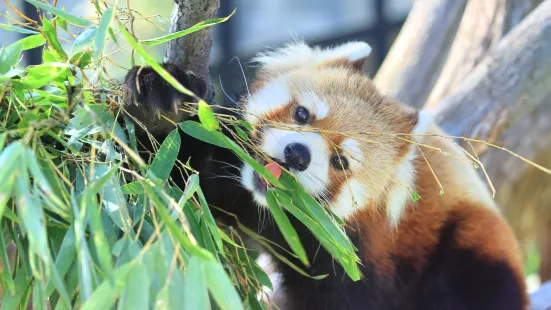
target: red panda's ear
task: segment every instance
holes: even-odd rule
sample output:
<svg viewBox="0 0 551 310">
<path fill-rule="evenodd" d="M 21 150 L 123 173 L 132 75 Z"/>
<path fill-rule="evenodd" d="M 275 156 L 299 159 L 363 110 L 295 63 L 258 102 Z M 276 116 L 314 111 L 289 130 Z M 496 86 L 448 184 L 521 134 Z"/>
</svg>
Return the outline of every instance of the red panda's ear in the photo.
<svg viewBox="0 0 551 310">
<path fill-rule="evenodd" d="M 434 114 L 432 111 L 428 110 L 419 110 L 421 111 L 416 111 L 414 116 L 412 117 L 416 120 L 415 121 L 412 125 L 411 129 L 408 133 L 415 135 L 422 135 L 426 134 L 429 130 L 434 121 Z"/>
<path fill-rule="evenodd" d="M 363 71 L 366 62 L 372 50 L 372 48 L 365 42 L 356 41 L 343 44 L 339 46 L 321 51 L 318 57 L 318 61 L 319 61 L 321 65 L 325 63 L 329 65 L 332 63 L 339 64 L 345 63 L 343 64 L 351 65 L 354 69 L 359 71 Z"/>
<path fill-rule="evenodd" d="M 259 54 L 252 60 L 260 65 L 260 72 L 271 78 L 299 68 L 309 68 L 330 65 L 343 65 L 350 66 L 358 70 L 363 70 L 364 65 L 372 49 L 366 42 L 350 42 L 334 47 L 327 48 L 311 47 L 302 42 L 293 42 L 275 50 Z"/>
</svg>

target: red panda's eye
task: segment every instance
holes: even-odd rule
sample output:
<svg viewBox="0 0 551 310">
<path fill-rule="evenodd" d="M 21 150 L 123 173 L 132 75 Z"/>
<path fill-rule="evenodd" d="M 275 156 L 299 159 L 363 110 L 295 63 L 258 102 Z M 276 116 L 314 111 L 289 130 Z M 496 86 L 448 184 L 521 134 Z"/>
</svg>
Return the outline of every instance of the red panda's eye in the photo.
<svg viewBox="0 0 551 310">
<path fill-rule="evenodd" d="M 334 155 L 331 160 L 333 167 L 337 170 L 343 170 L 343 171 L 348 169 L 349 165 L 347 158 L 342 155 Z"/>
<path fill-rule="evenodd" d="M 294 119 L 300 124 L 304 124 L 308 121 L 309 117 L 309 113 L 307 109 L 303 107 L 298 107 L 295 111 Z"/>
</svg>

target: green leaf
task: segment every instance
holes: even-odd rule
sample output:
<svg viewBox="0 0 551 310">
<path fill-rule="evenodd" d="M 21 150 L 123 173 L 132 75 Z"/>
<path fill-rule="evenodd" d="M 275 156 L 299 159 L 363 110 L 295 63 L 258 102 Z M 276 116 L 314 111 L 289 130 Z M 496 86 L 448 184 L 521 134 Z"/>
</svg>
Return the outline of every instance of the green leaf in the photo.
<svg viewBox="0 0 551 310">
<path fill-rule="evenodd" d="M 0 309 L 5 310 L 18 309 L 18 307 L 22 302 L 23 297 L 27 294 L 28 289 L 31 284 L 31 277 L 27 277 L 26 273 L 21 270 L 19 270 L 16 274 L 14 282 L 15 284 L 15 293 L 13 294 L 10 292 L 5 292 L 5 295 L 2 301 L 2 305 Z"/>
<path fill-rule="evenodd" d="M 15 284 L 12 278 L 12 273 L 10 265 L 7 251 L 7 246 L 4 239 L 4 234 L 0 229 L 0 257 L 3 264 L 2 273 L 3 280 L 5 281 L 10 294 L 15 294 Z M 3 227 L 2 220 L 0 215 L 0 228 Z"/>
<path fill-rule="evenodd" d="M 107 30 L 113 19 L 115 13 L 114 9 L 110 7 L 110 8 L 106 9 L 102 16 L 97 30 L 95 36 L 95 52 L 94 56 L 97 62 L 102 55 L 105 44 L 105 39 L 107 34 Z"/>
<path fill-rule="evenodd" d="M 188 251 L 192 254 L 196 255 L 206 260 L 214 260 L 212 254 L 205 250 L 196 246 L 190 239 L 188 235 L 184 234 L 184 233 L 181 227 L 179 227 L 171 217 L 165 207 L 167 204 L 162 201 L 157 195 L 156 191 L 148 183 L 143 183 L 149 196 L 154 202 L 155 207 L 167 229 L 173 237 L 176 240 Z"/>
<path fill-rule="evenodd" d="M 113 278 L 113 282 L 109 279 L 104 280 L 95 290 L 90 298 L 86 301 L 82 307 L 82 310 L 109 309 L 113 306 L 126 286 L 128 285 L 128 275 L 133 269 L 133 263 L 128 263 L 123 265 L 114 271 Z"/>
<path fill-rule="evenodd" d="M 128 183 L 124 185 L 121 187 L 123 194 L 141 194 L 145 193 L 145 190 L 141 182 L 137 181 L 136 182 Z"/>
<path fill-rule="evenodd" d="M 183 297 L 184 302 L 183 309 L 195 309 L 199 310 L 203 309 L 206 310 L 211 309 L 209 299 L 205 276 L 205 273 L 203 263 L 199 258 L 192 256 L 187 263 L 185 276 L 184 280 Z"/>
<path fill-rule="evenodd" d="M 214 241 L 217 246 L 219 252 L 223 255 L 225 255 L 223 244 L 220 234 L 218 232 L 218 228 L 209 207 L 202 190 L 198 188 L 199 201 L 203 212 L 204 219 L 208 227 L 212 237 Z"/>
<path fill-rule="evenodd" d="M 66 32 L 67 30 L 68 25 L 67 24 L 67 20 L 66 20 L 62 18 L 58 17 L 56 21 L 58 26 L 65 30 Z"/>
<path fill-rule="evenodd" d="M 43 28 L 44 34 L 47 38 L 50 45 L 61 55 L 65 58 L 67 58 L 67 55 L 60 43 L 58 39 L 57 33 L 55 28 L 54 27 L 47 19 L 43 19 Z M 30 0 L 25 0 L 28 1 L 32 1 Z"/>
<path fill-rule="evenodd" d="M 108 277 L 112 277 L 112 260 L 111 251 L 107 240 L 105 236 L 100 214 L 101 213 L 101 209 L 98 204 L 96 198 L 96 193 L 85 191 L 83 199 L 87 199 L 88 215 L 88 219 L 92 234 L 92 238 L 95 246 L 97 256 L 102 270 Z"/>
<path fill-rule="evenodd" d="M 91 23 L 87 20 L 70 14 L 60 9 L 45 3 L 35 0 L 24 0 L 30 3 L 39 8 L 63 18 L 64 19 L 68 22 L 76 25 L 86 27 L 84 26 L 89 26 Z"/>
<path fill-rule="evenodd" d="M 3 74 L 9 71 L 11 67 L 15 65 L 19 60 L 22 50 L 23 50 L 21 45 L 19 44 L 12 44 L 5 49 L 1 51 L 0 56 L 0 74 Z"/>
<path fill-rule="evenodd" d="M 207 103 L 202 100 L 200 100 L 198 104 L 198 113 L 199 119 L 200 121 L 207 130 L 212 131 L 220 129 L 219 123 L 218 122 L 211 108 Z"/>
<path fill-rule="evenodd" d="M 0 24 L 0 28 L 3 29 L 10 31 L 13 31 L 24 34 L 39 34 L 39 32 L 37 31 L 26 28 L 10 25 Z"/>
<path fill-rule="evenodd" d="M 32 195 L 30 188 L 30 177 L 22 162 L 20 162 L 20 173 L 15 182 L 16 201 L 18 217 L 20 218 L 27 234 L 31 250 L 44 261 L 48 261 L 50 257 L 46 231 L 44 223 L 44 217 L 42 205 L 36 196 Z"/>
<path fill-rule="evenodd" d="M 89 52 L 79 52 L 77 53 L 71 57 L 70 62 L 71 63 L 79 67 L 79 68 L 83 68 L 87 66 L 91 63 L 92 58 L 92 54 Z"/>
<path fill-rule="evenodd" d="M 210 131 L 205 128 L 198 123 L 193 121 L 186 121 L 179 124 L 180 128 L 187 134 L 195 138 L 208 143 L 224 148 L 229 148 L 229 146 L 224 135 L 217 131 Z"/>
<path fill-rule="evenodd" d="M 172 33 L 171 34 L 156 38 L 142 41 L 143 44 L 151 46 L 156 45 L 167 42 L 174 39 L 181 37 L 200 30 L 207 28 L 226 21 L 235 13 L 235 9 L 229 16 L 222 18 L 217 18 L 201 22 L 194 25 L 184 30 Z"/>
<path fill-rule="evenodd" d="M 277 225 L 283 236 L 293 251 L 298 257 L 302 263 L 306 266 L 310 266 L 306 253 L 301 243 L 298 235 L 296 231 L 290 221 L 286 215 L 281 209 L 276 199 L 273 189 L 268 189 L 266 196 L 268 206 L 275 221 Z"/>
<path fill-rule="evenodd" d="M 64 277 L 73 263 L 76 257 L 75 239 L 74 228 L 71 224 L 65 235 L 60 248 L 55 259 L 55 268 L 61 277 Z M 53 284 L 51 278 L 49 284 L 46 289 L 46 294 L 50 295 L 53 290 Z"/>
<path fill-rule="evenodd" d="M 46 40 L 42 34 L 38 34 L 34 35 L 28 36 L 15 42 L 14 44 L 20 44 L 22 49 L 23 50 L 27 50 L 35 48 L 43 45 L 47 41 Z"/>
<path fill-rule="evenodd" d="M 152 276 L 148 271 L 148 267 L 142 262 L 136 262 L 129 273 L 126 280 L 127 284 L 123 292 L 117 309 L 122 310 L 126 309 L 130 310 L 149 309 L 150 299 L 149 292 Z"/>
<path fill-rule="evenodd" d="M 199 178 L 197 174 L 192 174 L 188 179 L 185 186 L 184 191 L 178 203 L 178 205 L 181 209 L 186 204 L 188 200 L 192 198 L 195 193 L 199 190 Z"/>
<path fill-rule="evenodd" d="M 220 264 L 213 262 L 203 262 L 207 285 L 210 293 L 213 297 L 220 309 L 226 310 L 244 309 L 240 298 L 235 288 L 229 278 Z"/>
<path fill-rule="evenodd" d="M 30 67 L 26 69 L 27 76 L 22 79 L 16 83 L 16 81 L 12 81 L 14 85 L 21 89 L 34 89 L 39 88 L 55 80 L 59 77 L 64 76 L 69 72 L 69 64 L 51 62 L 36 66 Z"/>
<path fill-rule="evenodd" d="M 181 140 L 179 130 L 176 128 L 166 137 L 162 144 L 149 169 L 154 175 L 160 179 L 165 182 L 167 181 L 178 157 L 179 149 L 180 151 Z"/>
<path fill-rule="evenodd" d="M 73 51 L 76 51 L 81 50 L 85 47 L 91 45 L 91 44 L 94 40 L 96 34 L 97 28 L 93 27 L 84 30 L 81 34 L 77 36 L 73 42 L 73 48 L 72 46 Z"/>
</svg>

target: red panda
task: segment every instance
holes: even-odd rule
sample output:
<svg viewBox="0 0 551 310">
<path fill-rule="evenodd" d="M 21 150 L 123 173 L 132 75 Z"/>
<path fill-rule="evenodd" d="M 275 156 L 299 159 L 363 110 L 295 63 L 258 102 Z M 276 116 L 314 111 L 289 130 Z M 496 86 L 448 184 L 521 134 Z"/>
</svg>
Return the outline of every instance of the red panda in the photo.
<svg viewBox="0 0 551 310">
<path fill-rule="evenodd" d="M 322 280 L 308 279 L 287 268 L 281 271 L 282 284 L 274 299 L 285 309 L 528 309 L 528 300 L 524 282 L 521 256 L 514 236 L 475 170 L 465 155 L 453 142 L 441 137 L 443 133 L 433 121 L 430 113 L 411 109 L 383 96 L 368 77 L 362 73 L 363 65 L 370 52 L 370 47 L 364 42 L 353 42 L 329 49 L 312 48 L 302 43 L 292 43 L 280 49 L 260 55 L 256 60 L 260 65 L 257 81 L 251 85 L 250 94 L 241 100 L 245 119 L 255 128 L 253 136 L 263 154 L 291 172 L 309 193 L 327 203 L 331 210 L 347 224 L 347 233 L 358 249 L 365 279 L 355 282 L 347 279 L 342 270 L 335 270 L 334 262 L 312 237 L 301 237 L 302 243 L 313 243 L 307 251 L 314 255 L 311 272 L 329 272 L 329 277 Z M 267 184 L 245 163 L 241 171 L 241 184 L 252 193 L 254 201 L 262 208 L 266 206 L 265 192 Z M 417 193 L 421 198 L 414 200 L 411 192 Z"/>
<path fill-rule="evenodd" d="M 290 171 L 310 194 L 326 204 L 347 224 L 346 231 L 356 247 L 361 261 L 362 280 L 353 282 L 303 223 L 288 215 L 298 234 L 312 265 L 305 271 L 312 275 L 329 274 L 322 280 L 305 277 L 286 264 L 273 260 L 282 284 L 273 296 L 279 309 L 506 309 L 527 309 L 528 304 L 519 249 L 512 233 L 473 167 L 454 143 L 438 136 L 443 134 L 427 112 L 414 110 L 382 95 L 361 69 L 371 50 L 366 43 L 352 42 L 330 49 L 313 48 L 301 43 L 294 43 L 256 58 L 260 66 L 257 79 L 236 104 L 229 102 L 215 112 L 241 117 L 253 125 L 254 131 L 249 133 L 262 152 L 277 164 L 269 163 L 258 157 L 277 176 L 284 167 Z M 243 224 L 286 249 L 286 241 L 273 223 L 261 219 L 266 213 L 266 182 L 234 154 L 181 133 L 183 142 L 179 158 L 199 171 L 200 183 L 209 204 L 217 206 L 211 210 L 218 220 L 230 221 L 218 208 L 234 213 Z M 143 123 L 160 142 L 175 127 L 152 116 L 161 112 L 178 121 L 199 118 L 175 112 L 173 108 L 193 99 L 177 92 L 149 67 L 135 67 L 127 75 L 124 85 L 127 111 Z M 170 64 L 162 66 L 188 88 L 201 95 L 206 93 L 206 83 L 192 73 Z M 186 186 L 181 174 L 176 168 L 170 178 L 180 186 Z M 138 130 L 138 140 L 147 148 L 149 137 Z M 240 174 L 239 181 L 217 177 L 229 173 Z M 228 107 L 243 109 L 243 115 L 237 113 Z M 413 200 L 412 191 L 422 198 Z M 300 264 L 296 258 L 288 257 L 290 261 Z"/>
</svg>

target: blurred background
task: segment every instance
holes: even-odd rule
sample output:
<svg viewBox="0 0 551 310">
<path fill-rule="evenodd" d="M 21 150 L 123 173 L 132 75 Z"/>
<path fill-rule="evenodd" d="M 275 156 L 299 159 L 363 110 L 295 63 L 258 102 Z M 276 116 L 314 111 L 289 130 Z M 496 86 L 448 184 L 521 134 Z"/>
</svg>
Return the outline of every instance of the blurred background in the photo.
<svg viewBox="0 0 551 310">
<path fill-rule="evenodd" d="M 221 78 L 227 88 L 243 82 L 234 78 L 242 74 L 238 62 L 230 61 L 236 57 L 243 63 L 247 62 L 254 54 L 268 47 L 274 47 L 296 38 L 302 39 L 313 44 L 330 45 L 353 40 L 365 40 L 375 49 L 365 70 L 372 76 L 379 67 L 411 8 L 412 0 L 344 0 L 340 1 L 324 0 L 289 0 L 267 1 L 249 0 L 222 0 L 218 16 L 228 16 L 237 7 L 236 13 L 228 22 L 214 27 L 214 39 L 211 57 L 213 80 L 217 82 Z M 136 36 L 141 39 L 153 38 L 167 33 L 173 0 L 130 0 L 131 8 L 136 18 L 135 29 Z M 90 0 L 58 0 L 56 5 L 76 15 L 91 16 L 96 11 Z M 10 4 L 31 18 L 36 15 L 36 8 L 22 0 L 9 0 Z M 5 46 L 21 38 L 21 34 L 0 29 L 1 44 Z M 111 57 L 119 65 L 125 68 L 130 68 L 129 51 L 120 51 Z M 27 64 L 35 63 L 41 60 L 41 51 L 37 48 L 26 53 L 23 60 Z M 5 1 L 0 6 L 0 12 L 5 13 L 5 19 L 21 20 L 8 6 Z M 162 60 L 166 48 L 166 44 L 148 49 L 157 59 Z M 113 68 L 108 68 L 113 78 L 122 78 L 125 70 L 113 64 Z M 121 8 L 126 8 L 126 1 L 119 1 Z"/>
<path fill-rule="evenodd" d="M 413 0 L 273 0 L 221 0 L 221 6 L 218 13 L 219 17 L 228 16 L 236 8 L 236 13 L 228 22 L 214 27 L 214 39 L 211 57 L 211 75 L 217 90 L 217 95 L 221 96 L 220 81 L 227 91 L 242 86 L 245 78 L 249 78 L 255 71 L 245 65 L 255 53 L 276 46 L 294 39 L 302 39 L 311 44 L 326 46 L 353 40 L 367 41 L 374 49 L 366 68 L 367 75 L 374 76 L 388 52 L 411 9 Z M 136 20 L 135 25 L 136 36 L 140 39 L 147 39 L 164 35 L 168 32 L 170 15 L 174 0 L 130 0 L 130 8 Z M 106 50 L 111 52 L 110 57 L 113 61 L 106 69 L 111 78 L 120 80 L 131 66 L 130 57 L 130 49 L 121 49 L 110 42 Z M 22 0 L 11 0 L 0 3 L 1 23 L 6 24 L 21 20 L 12 10 L 7 3 L 33 19 L 38 20 L 36 8 Z M 92 17 L 95 10 L 91 0 L 58 0 L 56 5 L 76 15 Z M 539 258 L 535 245 L 527 244 L 527 270 L 528 280 L 536 288 L 539 281 L 537 275 Z M 41 49 L 37 48 L 25 52 L 21 65 L 38 64 L 41 60 Z M 25 35 L 0 29 L 0 44 L 5 46 L 21 38 Z M 146 48 L 157 60 L 162 61 L 166 48 L 166 44 Z M 126 1 L 119 1 L 121 8 L 126 9 Z M 239 64 L 235 59 L 239 60 L 245 69 L 243 73 Z M 129 16 L 118 16 L 123 20 Z M 71 44 L 67 43 L 69 49 Z"/>
</svg>

